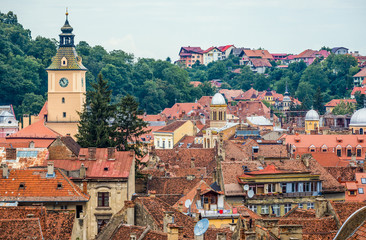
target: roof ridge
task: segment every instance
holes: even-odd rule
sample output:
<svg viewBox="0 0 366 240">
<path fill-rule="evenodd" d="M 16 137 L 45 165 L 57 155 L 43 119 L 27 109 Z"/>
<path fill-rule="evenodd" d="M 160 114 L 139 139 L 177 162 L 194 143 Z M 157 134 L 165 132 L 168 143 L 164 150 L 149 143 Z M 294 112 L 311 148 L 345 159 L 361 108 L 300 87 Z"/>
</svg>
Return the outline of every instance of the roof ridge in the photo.
<svg viewBox="0 0 366 240">
<path fill-rule="evenodd" d="M 82 192 L 80 188 L 78 186 L 77 189 L 78 187 L 80 191 L 80 192 L 79 192 L 76 188 L 76 184 L 75 186 L 74 184 L 59 168 L 56 168 L 56 170 L 58 170 L 64 178 L 72 187 L 79 195 L 80 196 L 86 198 L 85 195 L 87 194 L 81 193 L 80 193 L 81 191 Z M 87 199 L 88 200 L 90 199 L 90 195 Z"/>
</svg>

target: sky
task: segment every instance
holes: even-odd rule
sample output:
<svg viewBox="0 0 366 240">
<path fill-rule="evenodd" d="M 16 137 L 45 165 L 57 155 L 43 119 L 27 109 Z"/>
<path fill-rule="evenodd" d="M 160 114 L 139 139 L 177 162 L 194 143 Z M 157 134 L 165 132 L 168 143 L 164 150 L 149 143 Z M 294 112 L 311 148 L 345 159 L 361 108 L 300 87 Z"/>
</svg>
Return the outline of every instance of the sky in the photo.
<svg viewBox="0 0 366 240">
<path fill-rule="evenodd" d="M 58 39 L 58 35 L 65 20 L 65 10 L 68 6 L 70 25 L 74 28 L 75 42 L 86 41 L 92 46 L 101 45 L 108 51 L 119 49 L 139 57 L 161 59 L 165 59 L 169 56 L 173 60 L 177 60 L 180 48 L 184 46 L 198 46 L 204 49 L 214 46 L 233 44 L 237 47 L 256 48 L 261 47 L 268 50 L 272 53 L 288 53 L 297 54 L 306 49 L 319 50 L 322 46 L 335 47 L 347 47 L 351 51 L 359 51 L 362 55 L 366 55 L 366 33 L 365 29 L 366 17 L 366 0 L 224 0 L 136 0 L 132 1 L 122 0 L 64 0 L 60 1 L 48 0 L 0 0 L 0 11 L 4 13 L 12 10 L 18 17 L 18 21 L 27 29 L 31 30 L 33 39 L 39 35 L 45 37 Z"/>
</svg>

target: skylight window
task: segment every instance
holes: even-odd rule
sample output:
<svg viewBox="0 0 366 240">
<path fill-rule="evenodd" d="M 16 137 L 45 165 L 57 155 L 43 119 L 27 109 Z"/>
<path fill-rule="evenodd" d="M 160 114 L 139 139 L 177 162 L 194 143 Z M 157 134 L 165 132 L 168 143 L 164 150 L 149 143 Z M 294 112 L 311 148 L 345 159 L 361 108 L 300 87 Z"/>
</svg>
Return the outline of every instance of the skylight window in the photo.
<svg viewBox="0 0 366 240">
<path fill-rule="evenodd" d="M 38 151 L 18 151 L 17 154 L 17 158 L 33 158 L 37 157 L 38 153 Z"/>
</svg>

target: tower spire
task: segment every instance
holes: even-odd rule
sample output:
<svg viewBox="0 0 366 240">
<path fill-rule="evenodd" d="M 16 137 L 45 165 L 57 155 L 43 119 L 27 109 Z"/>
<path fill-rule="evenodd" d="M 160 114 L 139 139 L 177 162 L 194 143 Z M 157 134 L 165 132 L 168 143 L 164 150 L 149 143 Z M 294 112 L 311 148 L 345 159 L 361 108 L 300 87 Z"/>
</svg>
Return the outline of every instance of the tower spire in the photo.
<svg viewBox="0 0 366 240">
<path fill-rule="evenodd" d="M 65 12 L 66 17 L 66 21 L 68 21 L 68 7 L 66 7 L 66 14 Z"/>
</svg>

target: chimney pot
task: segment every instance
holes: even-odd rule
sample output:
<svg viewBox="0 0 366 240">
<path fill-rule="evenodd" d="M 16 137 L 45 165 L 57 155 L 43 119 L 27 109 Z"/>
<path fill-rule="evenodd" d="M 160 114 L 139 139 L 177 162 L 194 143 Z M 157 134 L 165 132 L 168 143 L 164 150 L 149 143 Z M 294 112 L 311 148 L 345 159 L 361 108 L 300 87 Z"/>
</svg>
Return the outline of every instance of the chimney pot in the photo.
<svg viewBox="0 0 366 240">
<path fill-rule="evenodd" d="M 53 177 L 54 175 L 54 162 L 50 161 L 47 163 L 47 177 Z"/>
<path fill-rule="evenodd" d="M 79 175 L 81 176 L 79 177 L 84 179 L 86 176 L 86 169 L 83 163 L 82 162 L 80 170 L 78 171 L 80 171 Z"/>
</svg>

